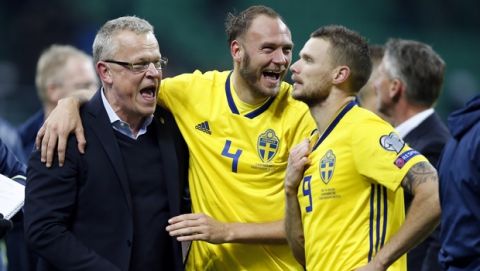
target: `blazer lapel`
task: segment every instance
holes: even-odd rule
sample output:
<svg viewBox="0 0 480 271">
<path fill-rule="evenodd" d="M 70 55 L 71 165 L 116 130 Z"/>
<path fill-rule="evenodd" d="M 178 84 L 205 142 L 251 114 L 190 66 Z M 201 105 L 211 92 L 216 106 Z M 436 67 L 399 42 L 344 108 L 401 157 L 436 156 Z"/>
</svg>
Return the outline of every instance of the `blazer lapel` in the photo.
<svg viewBox="0 0 480 271">
<path fill-rule="evenodd" d="M 84 121 L 88 123 L 99 140 L 115 170 L 126 199 L 129 210 L 132 211 L 131 195 L 127 175 L 118 144 L 115 138 L 114 132 L 102 101 L 100 93 L 101 89 L 95 95 L 90 102 L 85 105 L 88 113 L 85 116 L 92 119 Z"/>
<path fill-rule="evenodd" d="M 164 167 L 163 175 L 167 190 L 169 205 L 172 214 L 176 214 L 180 212 L 179 203 L 182 191 L 179 191 L 179 183 L 180 179 L 178 172 L 179 172 L 177 160 L 178 160 L 172 135 L 168 129 L 169 125 L 165 122 L 173 120 L 171 120 L 164 118 L 159 113 L 158 109 L 153 120 L 157 123 L 156 124 L 158 142 L 160 149 L 162 160 Z"/>
</svg>

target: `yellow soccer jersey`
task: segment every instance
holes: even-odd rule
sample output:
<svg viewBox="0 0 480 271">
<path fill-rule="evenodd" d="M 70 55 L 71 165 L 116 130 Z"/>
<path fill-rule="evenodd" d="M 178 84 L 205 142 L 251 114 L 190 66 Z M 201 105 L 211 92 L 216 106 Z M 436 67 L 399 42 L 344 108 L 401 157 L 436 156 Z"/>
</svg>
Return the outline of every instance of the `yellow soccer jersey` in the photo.
<svg viewBox="0 0 480 271">
<path fill-rule="evenodd" d="M 395 133 L 391 126 L 372 113 L 357 106 L 353 100 L 342 109 L 317 142 L 310 156 L 311 166 L 306 170 L 298 192 L 299 203 L 301 208 L 305 243 L 307 270 L 319 270 L 340 271 L 353 270 L 368 263 L 385 243 L 396 233 L 404 220 L 404 205 L 403 190 L 400 186 L 402 180 L 410 168 L 419 161 L 426 161 L 425 157 L 408 147 Z M 387 270 L 394 271 L 406 270 L 406 258 L 404 255 Z"/>
<path fill-rule="evenodd" d="M 165 105 L 173 114 L 188 145 L 190 156 L 189 181 L 193 212 L 202 212 L 224 222 L 237 222 L 256 223 L 276 221 L 284 218 L 284 189 L 283 181 L 290 148 L 308 136 L 316 126 L 306 106 L 290 97 L 290 85 L 282 83 L 280 93 L 252 111 L 241 114 L 235 102 L 235 94 L 230 81 L 229 71 L 222 72 L 214 71 L 203 73 L 197 71 L 192 74 L 185 74 L 162 80 L 159 96 L 159 103 Z M 205 242 L 193 242 L 188 256 L 187 270 L 301 270 L 300 266 L 296 263 L 287 245 L 220 244 L 216 245 Z"/>
</svg>

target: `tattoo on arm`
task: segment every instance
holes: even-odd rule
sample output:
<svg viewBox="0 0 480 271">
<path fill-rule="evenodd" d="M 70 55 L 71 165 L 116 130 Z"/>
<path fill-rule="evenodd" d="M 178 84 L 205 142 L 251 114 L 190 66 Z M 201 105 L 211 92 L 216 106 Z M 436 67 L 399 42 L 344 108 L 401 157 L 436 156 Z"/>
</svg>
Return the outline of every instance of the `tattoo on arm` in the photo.
<svg viewBox="0 0 480 271">
<path fill-rule="evenodd" d="M 438 180 L 436 171 L 430 163 L 426 162 L 419 162 L 412 167 L 408 172 L 402 181 L 401 185 L 407 192 L 413 195 L 416 187 L 421 184 L 427 182 L 437 182 Z"/>
</svg>

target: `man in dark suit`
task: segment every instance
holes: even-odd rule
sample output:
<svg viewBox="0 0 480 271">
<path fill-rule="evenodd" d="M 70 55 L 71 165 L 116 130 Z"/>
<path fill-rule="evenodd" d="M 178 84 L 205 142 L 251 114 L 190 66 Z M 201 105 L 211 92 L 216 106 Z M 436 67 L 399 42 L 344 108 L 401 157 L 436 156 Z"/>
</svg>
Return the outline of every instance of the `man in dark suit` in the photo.
<svg viewBox="0 0 480 271">
<path fill-rule="evenodd" d="M 37 270 L 183 270 L 180 244 L 165 232 L 168 218 L 180 214 L 183 208 L 181 195 L 185 185 L 187 164 L 185 155 L 186 149 L 172 116 L 160 108 L 156 109 L 156 92 L 162 77 L 162 69 L 166 64 L 166 59 L 162 57 L 151 25 L 145 20 L 135 17 L 121 17 L 107 22 L 97 33 L 93 46 L 93 55 L 97 73 L 103 86 L 88 103 L 81 107 L 82 122 L 88 146 L 83 155 L 78 151 L 76 138 L 72 136 L 68 139 L 65 164 L 60 165 L 56 161 L 50 169 L 42 163 L 39 150 L 30 159 L 27 175 L 25 214 L 25 229 L 28 242 L 41 257 Z"/>
<path fill-rule="evenodd" d="M 378 96 L 377 101 L 378 110 L 387 116 L 400 135 L 409 146 L 423 154 L 432 165 L 436 166 L 443 148 L 450 137 L 449 131 L 433 108 L 440 94 L 444 76 L 445 63 L 439 55 L 429 46 L 421 42 L 397 39 L 390 39 L 386 45 L 386 51 L 379 68 L 379 73 L 374 84 Z M 437 229 L 423 242 L 407 254 L 408 271 L 423 270 L 441 270 L 438 261 L 439 243 L 438 238 L 439 230 Z M 410 205 L 413 196 L 405 192 L 406 207 Z"/>
</svg>

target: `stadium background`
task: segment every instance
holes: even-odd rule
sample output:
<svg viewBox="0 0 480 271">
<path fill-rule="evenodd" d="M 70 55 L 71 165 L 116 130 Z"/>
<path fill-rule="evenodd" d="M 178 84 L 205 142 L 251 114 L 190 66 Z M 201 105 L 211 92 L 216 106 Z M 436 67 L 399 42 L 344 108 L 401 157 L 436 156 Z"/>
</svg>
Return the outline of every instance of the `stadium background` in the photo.
<svg viewBox="0 0 480 271">
<path fill-rule="evenodd" d="M 66 43 L 74 45 L 91 54 L 91 45 L 96 31 L 106 20 L 125 15 L 137 15 L 150 21 L 154 26 L 163 54 L 170 59 L 164 77 L 192 71 L 196 68 L 204 71 L 212 69 L 228 69 L 232 66 L 223 26 L 227 11 L 240 10 L 254 4 L 265 4 L 277 10 L 291 28 L 295 45 L 293 61 L 298 58 L 298 52 L 312 31 L 325 24 L 342 24 L 361 33 L 372 43 L 383 43 L 390 37 L 414 39 L 430 44 L 447 62 L 447 72 L 442 95 L 437 107 L 442 118 L 480 91 L 479 83 L 480 37 L 480 2 L 469 0 L 395 0 L 298 1 L 200 0 L 135 0 L 129 1 L 99 0 L 14 0 L 1 0 L 0 8 L 0 116 L 17 125 L 40 108 L 34 85 L 35 65 L 40 52 L 52 43 Z"/>
</svg>

